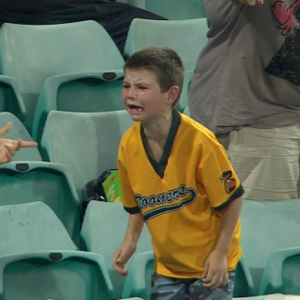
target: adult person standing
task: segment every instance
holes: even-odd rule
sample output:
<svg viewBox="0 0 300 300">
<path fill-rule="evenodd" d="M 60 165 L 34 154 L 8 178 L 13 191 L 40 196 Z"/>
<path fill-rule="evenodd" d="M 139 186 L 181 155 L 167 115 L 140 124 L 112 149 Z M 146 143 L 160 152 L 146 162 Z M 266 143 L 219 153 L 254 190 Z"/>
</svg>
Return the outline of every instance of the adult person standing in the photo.
<svg viewBox="0 0 300 300">
<path fill-rule="evenodd" d="M 189 99 L 189 107 L 191 116 L 214 132 L 221 142 L 228 146 L 228 156 L 245 189 L 245 199 L 267 200 L 299 198 L 300 119 L 300 0 L 267 0 L 263 2 L 256 0 L 204 0 L 209 27 L 208 42 L 199 57 L 191 85 Z"/>
<path fill-rule="evenodd" d="M 96 21 L 102 25 L 112 38 L 121 52 L 123 52 L 128 31 L 131 22 L 134 18 L 157 19 L 164 19 L 164 18 L 145 10 L 127 4 L 115 2 L 114 0 L 8 0 L 0 0 L 0 27 L 3 23 L 32 24 L 40 25 L 47 24 L 59 24 L 90 20 Z"/>
</svg>

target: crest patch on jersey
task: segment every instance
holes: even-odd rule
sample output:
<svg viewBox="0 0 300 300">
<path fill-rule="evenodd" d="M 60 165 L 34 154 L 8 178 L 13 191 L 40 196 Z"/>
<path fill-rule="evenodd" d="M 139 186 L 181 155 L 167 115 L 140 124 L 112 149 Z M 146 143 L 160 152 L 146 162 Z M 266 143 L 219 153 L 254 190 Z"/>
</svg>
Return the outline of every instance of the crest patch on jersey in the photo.
<svg viewBox="0 0 300 300">
<path fill-rule="evenodd" d="M 221 183 L 225 184 L 224 185 L 224 188 L 227 194 L 229 194 L 235 189 L 236 185 L 236 181 L 233 177 L 232 179 L 232 171 L 226 171 L 222 173 L 220 179 Z"/>
</svg>

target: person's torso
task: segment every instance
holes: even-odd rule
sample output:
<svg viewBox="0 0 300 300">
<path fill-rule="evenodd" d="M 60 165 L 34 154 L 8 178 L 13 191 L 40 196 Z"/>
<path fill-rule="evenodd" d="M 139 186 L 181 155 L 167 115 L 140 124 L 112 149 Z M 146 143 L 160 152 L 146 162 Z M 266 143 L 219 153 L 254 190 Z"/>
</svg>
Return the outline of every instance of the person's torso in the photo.
<svg viewBox="0 0 300 300">
<path fill-rule="evenodd" d="M 216 133 L 220 133 L 243 126 L 251 126 L 265 128 L 288 125 L 300 121 L 300 62 L 299 58 L 300 48 L 300 1 L 296 0 L 277 1 L 273 0 L 266 0 L 264 5 L 252 7 L 243 5 L 236 0 L 204 0 L 208 20 L 210 28 L 208 34 L 208 44 L 203 50 L 199 58 L 191 87 L 189 103 L 191 116 L 205 125 Z"/>
</svg>

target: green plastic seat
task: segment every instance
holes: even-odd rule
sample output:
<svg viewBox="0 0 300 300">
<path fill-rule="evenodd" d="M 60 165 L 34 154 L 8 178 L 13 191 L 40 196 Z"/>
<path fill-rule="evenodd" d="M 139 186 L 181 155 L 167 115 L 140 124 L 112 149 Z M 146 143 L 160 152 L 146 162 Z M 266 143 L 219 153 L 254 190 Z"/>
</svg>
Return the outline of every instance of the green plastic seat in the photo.
<svg viewBox="0 0 300 300">
<path fill-rule="evenodd" d="M 39 202 L 5 206 L 0 206 L 0 238 L 2 242 L 0 246 L 0 297 L 7 300 L 16 300 L 29 299 L 33 300 L 48 299 L 80 300 L 111 299 L 112 288 L 103 259 L 100 255 L 78 251 L 64 227 L 54 213 L 46 204 Z"/>
<path fill-rule="evenodd" d="M 100 112 L 120 110 L 124 110 L 124 106 L 121 97 L 123 82 L 123 71 L 111 71 L 109 72 L 87 72 L 78 74 L 53 76 L 47 79 L 44 85 L 38 100 L 34 116 L 32 130 L 32 135 L 36 141 L 40 141 L 46 119 L 50 111 L 53 110 L 79 112 Z"/>
<path fill-rule="evenodd" d="M 0 57 L 1 73 L 14 78 L 19 86 L 27 112 L 27 120 L 25 120 L 26 127 L 31 130 L 32 122 L 37 100 L 41 90 L 47 78 L 58 75 L 86 72 L 91 72 L 115 70 L 121 70 L 124 63 L 123 58 L 109 35 L 99 23 L 90 20 L 88 21 L 56 25 L 27 25 L 11 24 L 7 23 L 2 26 L 0 32 Z"/>
<path fill-rule="evenodd" d="M 21 95 L 17 83 L 15 79 L 9 76 L 0 75 L 0 112 L 9 112 L 13 114 L 22 122 L 24 122 L 26 118 L 26 111 L 22 96 Z"/>
<path fill-rule="evenodd" d="M 144 48 L 152 46 L 165 46 L 174 49 L 182 59 L 185 70 L 194 70 L 199 55 L 202 49 L 207 44 L 207 35 L 208 27 L 206 18 L 200 18 L 188 20 L 152 20 L 136 18 L 131 23 L 126 41 L 124 52 L 126 56 L 130 56 L 134 53 Z"/>
<path fill-rule="evenodd" d="M 186 106 L 183 112 L 185 115 L 190 116 L 190 113 L 189 108 L 190 107 Z"/>
<path fill-rule="evenodd" d="M 23 124 L 16 116 L 9 112 L 0 112 L 0 128 L 4 127 L 8 122 L 12 122 L 12 126 L 11 130 L 2 138 L 12 139 L 16 140 L 21 139 L 25 141 L 33 141 L 32 137 L 31 136 Z M 38 147 L 27 147 L 20 149 L 12 159 L 14 160 L 12 161 L 20 161 L 24 160 L 29 161 L 42 161 L 42 159 L 38 149 Z"/>
<path fill-rule="evenodd" d="M 207 44 L 207 34 L 208 28 L 206 18 L 202 18 L 187 20 L 151 20 L 136 18 L 131 23 L 126 41 L 124 54 L 129 57 L 134 53 L 144 48 L 152 46 L 165 46 L 171 48 L 176 51 L 181 58 L 185 69 L 185 74 L 183 90 L 179 103 L 178 108 L 179 111 L 183 111 L 188 104 L 188 93 L 194 70 L 199 55 L 202 49 Z"/>
<path fill-rule="evenodd" d="M 127 224 L 129 217 L 128 213 L 124 209 L 122 204 L 111 203 L 92 201 L 87 208 L 84 219 L 81 232 L 82 237 L 87 247 L 88 251 L 101 254 L 105 261 L 111 281 L 112 281 L 114 291 L 113 296 L 114 299 L 120 299 L 122 295 L 125 278 L 118 274 L 112 267 L 112 257 L 114 253 L 124 240 Z M 152 250 L 152 243 L 150 235 L 145 225 L 138 243 L 136 252 L 126 265 L 126 268 L 130 269 L 133 264 L 134 257 L 136 257 L 139 253 Z M 141 297 L 141 295 L 126 295 L 125 298 L 134 297 Z"/>
<path fill-rule="evenodd" d="M 154 256 L 152 250 L 147 252 L 139 253 L 134 257 L 129 269 L 129 274 L 126 280 L 123 292 L 123 298 L 136 296 L 148 300 L 150 299 L 151 289 L 151 276 L 154 271 Z M 253 281 L 248 268 L 244 257 L 242 257 L 236 269 L 235 285 L 234 290 L 234 297 L 245 297 L 253 295 L 254 291 L 254 286 Z"/>
<path fill-rule="evenodd" d="M 90 180 L 97 179 L 107 168 L 117 168 L 117 153 L 120 140 L 123 134 L 133 123 L 127 112 L 124 110 L 122 111 L 96 113 L 81 113 L 71 112 L 51 111 L 48 116 L 40 145 L 43 158 L 49 161 L 66 165 L 70 171 L 75 187 L 80 199 L 86 199 L 85 186 Z"/>
<path fill-rule="evenodd" d="M 206 15 L 203 3 L 203 0 L 183 0 L 185 1 L 179 0 L 145 0 L 146 9 L 152 12 L 165 17 L 169 19 L 189 19 L 205 17 Z"/>
<path fill-rule="evenodd" d="M 247 263 L 253 278 L 257 295 L 265 267 L 270 254 L 275 251 L 287 248 L 298 247 L 300 238 L 299 223 L 300 199 L 291 200 L 261 201 L 246 200 L 244 200 L 240 218 L 241 216 L 242 228 L 241 243 L 244 255 L 247 259 Z"/>
<path fill-rule="evenodd" d="M 300 278 L 300 247 L 295 248 L 291 248 L 279 250 L 273 252 L 269 255 L 263 275 L 260 287 L 259 293 L 262 295 L 266 294 L 277 293 L 299 295 L 300 300 L 300 288 L 299 284 Z"/>
<path fill-rule="evenodd" d="M 72 239 L 79 247 L 81 246 L 80 229 L 79 200 L 69 173 L 66 167 L 62 165 L 46 162 L 21 161 L 23 162 L 14 162 L 0 165 L 0 206 L 9 205 L 16 205 L 35 202 L 42 202 L 48 205 L 61 221 Z"/>
</svg>

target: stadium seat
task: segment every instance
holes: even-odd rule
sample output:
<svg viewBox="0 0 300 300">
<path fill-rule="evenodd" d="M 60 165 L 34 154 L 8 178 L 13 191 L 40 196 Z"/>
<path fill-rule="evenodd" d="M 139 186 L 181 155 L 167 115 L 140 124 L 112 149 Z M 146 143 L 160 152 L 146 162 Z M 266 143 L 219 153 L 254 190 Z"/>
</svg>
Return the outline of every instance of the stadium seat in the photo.
<svg viewBox="0 0 300 300">
<path fill-rule="evenodd" d="M 144 48 L 152 46 L 165 46 L 171 48 L 176 51 L 182 60 L 185 70 L 194 70 L 199 55 L 202 49 L 207 44 L 207 35 L 208 27 L 206 18 L 202 18 L 187 20 L 152 20 L 136 18 L 131 23 L 126 41 L 124 53 L 129 57 L 134 53 Z"/>
<path fill-rule="evenodd" d="M 23 161 L 21 162 L 14 162 L 0 165 L 0 206 L 9 205 L 16 205 L 33 202 L 42 202 L 48 205 L 62 222 L 70 236 L 79 247 L 81 246 L 80 231 L 79 200 L 69 174 L 65 166 L 52 163 L 42 162 Z"/>
<path fill-rule="evenodd" d="M 261 295 L 274 293 L 291 294 L 296 295 L 300 295 L 300 288 L 299 284 L 300 278 L 300 247 L 295 248 L 291 248 L 279 250 L 273 252 L 269 255 L 263 275 L 261 283 L 259 292 Z"/>
<path fill-rule="evenodd" d="M 112 267 L 112 258 L 113 254 L 121 244 L 123 242 L 129 216 L 125 211 L 122 204 L 91 201 L 87 208 L 82 227 L 81 233 L 82 237 L 86 244 L 88 251 L 101 254 L 105 260 L 108 270 L 108 272 L 112 282 L 114 291 L 113 296 L 114 299 L 118 299 L 122 297 L 122 294 L 125 278 L 118 274 Z M 152 250 L 152 244 L 150 234 L 145 226 L 138 243 L 136 252 L 126 265 L 129 270 L 135 256 L 139 253 L 146 251 Z M 136 296 L 140 297 L 140 295 L 131 295 L 127 298 Z"/>
<path fill-rule="evenodd" d="M 188 93 L 194 70 L 199 55 L 202 49 L 206 45 L 208 28 L 206 18 L 202 18 L 187 20 L 149 20 L 136 18 L 131 23 L 126 41 L 124 55 L 129 57 L 134 53 L 144 48 L 151 46 L 165 46 L 171 48 L 176 51 L 181 58 L 185 69 L 185 74 L 183 90 L 178 106 L 178 111 L 183 111 L 188 104 Z M 176 38 L 173 37 L 176 32 Z"/>
<path fill-rule="evenodd" d="M 5 206 L 0 207 L 0 238 L 2 242 L 0 246 L 0 298 L 8 300 L 20 300 L 29 299 L 33 300 L 50 299 L 79 300 L 111 299 L 112 288 L 103 259 L 100 255 L 77 251 L 77 247 L 74 245 L 63 226 L 52 211 L 46 204 L 39 202 Z"/>
<path fill-rule="evenodd" d="M 47 78 L 58 75 L 63 75 L 68 76 L 73 73 L 90 72 L 94 72 L 116 70 L 121 70 L 124 63 L 122 56 L 108 34 L 100 24 L 90 20 L 81 22 L 56 25 L 27 25 L 11 24 L 7 23 L 2 26 L 0 32 L 0 56 L 1 74 L 13 77 L 16 81 L 20 89 L 25 105 L 27 112 L 27 120 L 25 120 L 26 127 L 31 129 L 31 125 L 38 96 Z"/>
<path fill-rule="evenodd" d="M 99 112 L 123 110 L 124 106 L 122 100 L 121 95 L 123 83 L 123 71 L 112 71 L 110 72 L 104 72 L 92 73 L 88 72 L 84 73 L 69 75 L 68 76 L 64 75 L 53 76 L 47 79 L 40 94 L 34 115 L 32 130 L 32 136 L 36 141 L 40 141 L 46 119 L 50 111 L 53 110 L 79 112 Z"/>
<path fill-rule="evenodd" d="M 129 272 L 125 282 L 123 293 L 123 298 L 137 296 L 142 298 L 146 300 L 150 300 L 151 286 L 151 276 L 154 271 L 154 257 L 152 251 L 138 253 L 133 259 L 129 267 Z M 252 279 L 244 257 L 243 256 L 237 267 L 236 272 L 234 292 L 234 297 L 245 297 L 253 295 L 254 291 L 254 287 Z"/>
<path fill-rule="evenodd" d="M 300 208 L 300 199 L 275 201 L 255 201 L 246 199 L 243 203 L 241 214 L 242 229 L 241 242 L 242 248 L 252 275 L 256 289 L 256 295 L 257 295 L 263 272 L 270 254 L 275 251 L 282 249 L 299 246 L 300 234 L 299 228 L 300 224 L 299 214 Z"/>
<path fill-rule="evenodd" d="M 51 111 L 47 119 L 41 142 L 41 153 L 44 159 L 57 163 L 65 164 L 69 169 L 73 179 L 77 193 L 82 200 L 86 198 L 85 186 L 89 181 L 97 179 L 107 168 L 117 168 L 117 153 L 120 140 L 123 134 L 133 123 L 127 112 L 125 110 L 121 111 L 96 113 L 81 113 L 71 112 Z"/>
<path fill-rule="evenodd" d="M 13 114 L 22 122 L 24 122 L 26 118 L 26 111 L 22 96 L 21 95 L 17 83 L 15 79 L 9 76 L 0 75 L 0 112 L 9 112 Z"/>
<path fill-rule="evenodd" d="M 190 107 L 186 106 L 183 112 L 183 114 L 188 115 L 186 116 L 190 116 L 190 113 L 189 108 Z"/>
<path fill-rule="evenodd" d="M 11 129 L 3 138 L 16 140 L 21 139 L 25 141 L 31 141 L 33 140 L 31 136 L 28 132 L 27 130 L 21 122 L 16 116 L 9 112 L 0 112 L 0 128 L 4 127 L 8 122 L 12 123 L 12 125 Z M 42 161 L 42 159 L 38 149 L 38 147 L 26 147 L 19 150 L 13 158 L 13 161 L 20 161 L 24 160 L 29 161 Z"/>
<path fill-rule="evenodd" d="M 203 4 L 203 0 L 183 0 L 185 1 L 179 0 L 145 0 L 145 5 L 146 9 L 152 12 L 167 18 L 168 19 L 189 19 L 205 17 L 206 15 L 205 10 Z"/>
</svg>

